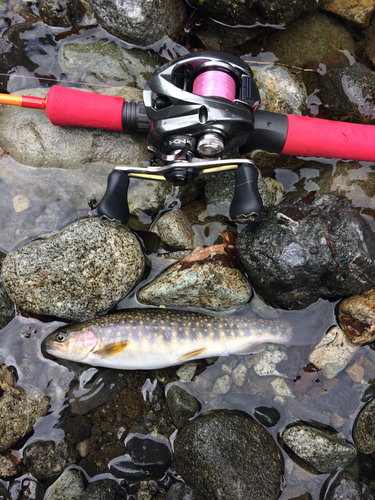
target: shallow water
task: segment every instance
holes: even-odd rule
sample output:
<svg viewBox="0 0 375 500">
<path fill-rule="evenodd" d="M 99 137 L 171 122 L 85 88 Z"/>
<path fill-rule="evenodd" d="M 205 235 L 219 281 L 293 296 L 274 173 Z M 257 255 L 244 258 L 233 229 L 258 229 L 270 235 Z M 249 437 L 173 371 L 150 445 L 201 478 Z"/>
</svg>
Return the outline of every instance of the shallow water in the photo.
<svg viewBox="0 0 375 500">
<path fill-rule="evenodd" d="M 13 178 L 11 194 L 7 184 L 0 180 L 0 199 L 9 201 L 0 204 L 0 248 L 7 252 L 19 247 L 43 233 L 60 229 L 80 217 L 91 215 L 91 210 L 87 202 L 89 194 L 83 189 L 89 172 L 84 169 L 72 172 L 53 168 L 47 172 L 19 164 L 6 155 L 0 158 L 0 170 Z M 60 321 L 39 320 L 17 310 L 16 317 L 0 333 L 0 361 L 17 369 L 20 383 L 29 383 L 38 387 L 51 397 L 51 409 L 49 414 L 38 422 L 31 437 L 23 443 L 22 448 L 34 440 L 60 437 L 65 434 L 60 425 L 61 415 L 68 404 L 66 396 L 75 376 L 74 371 L 42 355 L 41 346 L 43 338 L 64 323 Z M 64 79 L 57 56 L 61 45 L 68 42 L 84 43 L 105 38 L 126 49 L 131 47 L 107 33 L 99 27 L 92 27 L 70 34 L 62 35 L 67 29 L 50 27 L 38 22 L 32 29 L 19 35 L 23 50 L 17 54 L 17 61 L 8 77 L 3 77 L 3 90 L 10 93 L 28 88 L 50 86 L 56 80 Z M 322 338 L 330 326 L 336 325 L 335 310 L 337 302 L 320 300 L 303 311 L 284 311 L 265 306 L 255 295 L 251 302 L 234 313 L 249 317 L 280 318 L 290 321 L 294 332 L 292 344 L 285 349 L 289 357 L 288 367 L 283 367 L 294 393 L 299 394 L 297 386 L 311 350 Z M 281 432 L 292 420 L 282 403 L 275 403 L 273 393 L 264 384 L 264 393 L 261 388 L 266 377 L 254 378 L 259 384 L 259 391 L 256 395 L 251 384 L 240 388 L 235 386 L 223 397 L 212 395 L 212 381 L 225 373 L 221 367 L 241 358 L 237 356 L 230 356 L 210 365 L 201 362 L 195 380 L 184 385 L 201 403 L 202 410 L 218 408 L 236 408 L 252 414 L 257 406 L 277 407 L 282 415 L 279 422 L 268 429 L 276 440 Z M 305 398 L 309 408 L 320 411 L 322 415 L 330 415 L 337 407 L 344 422 L 338 430 L 351 442 L 351 431 L 356 414 L 363 404 L 360 400 L 366 388 L 366 381 L 354 384 L 343 370 L 337 377 L 337 385 L 328 390 L 319 374 L 314 374 L 313 389 L 306 388 Z M 329 474 L 311 474 L 293 463 L 282 449 L 285 462 L 285 474 L 286 486 L 280 498 L 284 500 L 309 491 L 314 500 L 318 500 L 321 488 Z M 319 174 L 319 169 L 308 166 L 297 171 L 275 169 L 274 176 L 289 194 L 303 188 L 306 192 L 316 189 L 315 179 Z M 186 49 L 167 38 L 149 49 L 165 60 L 187 53 Z M 355 188 L 347 193 L 352 203 L 360 208 L 374 230 L 375 220 L 364 209 L 374 209 L 374 200 Z M 155 380 L 163 386 L 163 376 L 146 372 L 136 375 L 139 385 L 144 388 L 144 402 L 152 395 Z M 149 254 L 151 271 L 146 281 L 150 281 L 153 277 L 172 263 L 160 254 L 154 252 Z M 18 194 L 30 199 L 30 207 L 22 212 L 14 212 L 10 200 Z M 120 302 L 116 309 L 143 306 L 137 302 L 135 290 Z M 55 222 L 46 226 L 35 222 L 38 216 L 47 210 L 56 216 Z M 71 205 L 71 187 L 82 186 L 80 206 Z M 374 167 L 362 161 L 362 168 L 359 174 L 364 181 L 373 171 Z M 358 352 L 352 363 L 362 355 L 370 356 L 370 348 L 364 347 Z M 18 14 L 7 18 L 7 22 L 14 25 L 21 21 Z M 43 185 L 48 182 L 49 198 L 44 200 Z M 110 169 L 99 172 L 104 183 Z M 172 196 L 168 206 L 178 205 L 178 200 Z M 90 19 L 84 19 L 81 25 L 90 25 Z M 95 372 L 91 371 L 83 375 L 88 379 Z M 148 213 L 139 218 L 149 222 Z M 95 478 L 104 477 L 100 473 L 106 470 L 99 470 Z M 335 161 L 325 161 L 325 165 L 329 163 L 335 168 Z M 3 22 L 2 33 L 8 27 Z M 81 380 L 83 394 L 85 383 Z M 138 287 L 145 285 L 144 280 Z"/>
</svg>

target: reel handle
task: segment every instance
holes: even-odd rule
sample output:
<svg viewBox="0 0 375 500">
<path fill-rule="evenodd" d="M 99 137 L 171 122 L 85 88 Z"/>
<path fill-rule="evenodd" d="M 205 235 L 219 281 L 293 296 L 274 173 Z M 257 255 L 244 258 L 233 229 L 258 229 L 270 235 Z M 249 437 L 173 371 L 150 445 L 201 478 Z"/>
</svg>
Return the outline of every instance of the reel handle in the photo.
<svg viewBox="0 0 375 500">
<path fill-rule="evenodd" d="M 236 185 L 233 199 L 230 208 L 230 218 L 235 221 L 249 221 L 251 215 L 258 217 L 262 213 L 263 205 L 258 189 L 258 171 L 254 164 L 243 164 L 238 167 L 235 172 Z"/>
<path fill-rule="evenodd" d="M 107 188 L 103 197 L 98 206 L 98 214 L 100 217 L 104 216 L 112 220 L 116 220 L 125 225 L 128 221 L 130 216 L 127 197 L 127 193 L 129 184 L 129 178 L 128 174 L 120 170 L 113 170 L 109 175 L 107 181 Z"/>
</svg>

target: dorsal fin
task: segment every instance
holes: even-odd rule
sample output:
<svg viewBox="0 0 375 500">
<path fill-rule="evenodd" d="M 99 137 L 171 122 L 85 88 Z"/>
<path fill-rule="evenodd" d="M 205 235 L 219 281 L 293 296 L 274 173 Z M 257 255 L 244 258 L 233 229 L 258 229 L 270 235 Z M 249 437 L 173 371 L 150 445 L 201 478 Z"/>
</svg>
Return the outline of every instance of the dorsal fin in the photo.
<svg viewBox="0 0 375 500">
<path fill-rule="evenodd" d="M 123 351 L 131 342 L 128 340 L 124 341 L 122 341 L 117 343 L 111 344 L 97 351 L 95 351 L 92 353 L 102 359 L 110 357 L 115 355 Z"/>
<path fill-rule="evenodd" d="M 201 354 L 207 350 L 207 349 L 205 346 L 204 348 L 198 349 L 187 353 L 179 358 L 179 360 L 184 361 L 195 357 Z"/>
</svg>

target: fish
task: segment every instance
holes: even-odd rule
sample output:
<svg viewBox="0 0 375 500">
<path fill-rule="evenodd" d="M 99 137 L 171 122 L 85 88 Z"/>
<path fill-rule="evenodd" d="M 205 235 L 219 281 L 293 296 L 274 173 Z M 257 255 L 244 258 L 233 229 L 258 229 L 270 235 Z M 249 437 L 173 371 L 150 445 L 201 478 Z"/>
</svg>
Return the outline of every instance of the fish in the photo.
<svg viewBox="0 0 375 500">
<path fill-rule="evenodd" d="M 288 343 L 292 335 L 292 328 L 288 323 L 277 320 L 251 319 L 246 317 L 224 316 L 216 316 L 202 313 L 162 308 L 135 308 L 93 318 L 83 322 L 65 326 L 48 335 L 43 342 L 43 348 L 50 354 L 57 358 L 61 358 L 98 367 L 104 367 L 116 369 L 144 370 L 165 368 L 204 358 L 223 356 L 235 353 L 246 353 L 253 352 L 255 347 L 265 343 Z"/>
</svg>

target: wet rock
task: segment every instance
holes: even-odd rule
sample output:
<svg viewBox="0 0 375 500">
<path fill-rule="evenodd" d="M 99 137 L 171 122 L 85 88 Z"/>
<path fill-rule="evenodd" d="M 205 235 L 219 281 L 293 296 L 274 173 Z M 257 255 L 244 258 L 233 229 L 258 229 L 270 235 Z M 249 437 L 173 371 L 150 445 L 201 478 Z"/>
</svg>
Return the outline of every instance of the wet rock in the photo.
<svg viewBox="0 0 375 500">
<path fill-rule="evenodd" d="M 105 130 L 74 127 L 61 127 L 53 126 L 45 113 L 38 113 L 31 109 L 14 106 L 2 106 L 0 110 L 0 122 L 8 125 L 0 127 L 0 147 L 7 151 L 11 157 L 20 163 L 33 167 L 79 169 L 89 162 L 106 162 L 115 165 L 121 164 L 139 166 L 150 159 L 146 146 L 146 137 L 140 134 L 118 132 Z M 126 101 L 137 102 L 143 97 L 140 91 L 135 89 L 123 88 L 116 95 L 124 97 Z M 23 89 L 18 94 L 45 97 L 48 89 Z M 106 88 L 101 88 L 100 93 L 114 93 L 113 89 L 106 92 Z M 19 134 L 21 128 L 23 133 Z"/>
<path fill-rule="evenodd" d="M 296 425 L 285 430 L 282 435 L 283 442 L 299 457 L 317 470 L 322 473 L 328 473 L 336 471 L 340 467 L 344 467 L 353 461 L 356 455 L 356 449 L 354 445 L 348 442 L 338 435 L 332 435 L 322 430 L 304 425 Z"/>
<path fill-rule="evenodd" d="M 26 446 L 23 452 L 23 458 L 25 469 L 35 477 L 40 480 L 49 479 L 55 479 L 62 474 L 66 467 L 67 467 L 75 462 L 77 457 L 74 451 L 68 443 L 62 439 L 57 439 L 53 441 L 41 440 L 32 443 Z"/>
<path fill-rule="evenodd" d="M 375 7 L 372 0 L 361 0 L 354 2 L 351 0 L 329 0 L 324 2 L 320 8 L 339 16 L 348 21 L 355 24 L 359 27 L 366 28 L 368 25 Z"/>
<path fill-rule="evenodd" d="M 3 480 L 14 476 L 19 473 L 19 469 L 18 465 L 20 460 L 10 452 L 9 450 L 6 454 L 0 454 L 0 476 Z M 1 500 L 1 493 L 0 498 Z"/>
<path fill-rule="evenodd" d="M 280 396 L 290 398 L 288 397 L 293 397 L 293 393 L 292 392 L 287 384 L 284 379 L 283 379 L 279 377 L 277 378 L 271 382 L 271 385 L 276 396 Z"/>
<path fill-rule="evenodd" d="M 375 417 L 375 399 L 373 399 L 362 408 L 357 417 L 354 424 L 353 429 L 353 437 L 359 452 L 366 454 L 374 453 L 375 449 L 375 429 L 374 425 Z"/>
<path fill-rule="evenodd" d="M 71 436 L 72 440 L 77 443 L 81 442 L 85 440 L 90 436 L 92 423 L 90 418 L 80 415 L 81 416 L 74 417 L 67 422 L 66 429 L 67 433 Z"/>
<path fill-rule="evenodd" d="M 257 23 L 266 24 L 264 23 L 277 24 L 288 24 L 305 12 L 312 12 L 318 8 L 320 2 L 308 0 L 306 1 L 298 0 L 292 3 L 286 0 L 274 2 L 268 2 L 261 0 L 257 0 L 247 3 L 233 3 L 222 0 L 217 1 L 209 0 L 200 1 L 198 0 L 191 0 L 190 5 L 199 10 L 211 18 L 215 19 L 228 25 L 253 25 Z"/>
<path fill-rule="evenodd" d="M 332 379 L 347 366 L 359 348 L 348 341 L 344 333 L 340 327 L 335 326 L 330 328 L 325 336 L 320 343 L 315 346 L 308 359 L 312 363 L 320 370 L 323 376 L 328 379 Z"/>
<path fill-rule="evenodd" d="M 104 480 L 95 481 L 89 484 L 82 496 L 81 495 L 80 500 L 127 500 L 127 494 L 125 490 L 115 481 L 110 479 L 102 479 Z"/>
<path fill-rule="evenodd" d="M 177 371 L 176 369 L 176 374 L 181 381 L 185 382 L 189 382 L 193 380 L 197 367 L 197 365 L 193 364 L 189 365 L 189 364 L 181 366 Z"/>
<path fill-rule="evenodd" d="M 359 346 L 371 342 L 375 339 L 375 315 L 374 311 L 375 303 L 375 289 L 372 289 L 361 295 L 354 295 L 342 301 L 339 306 L 339 323 L 344 332 L 352 343 Z"/>
<path fill-rule="evenodd" d="M 105 30 L 119 38 L 133 44 L 143 46 L 150 45 L 161 39 L 164 35 L 172 32 L 177 29 L 185 18 L 186 12 L 186 4 L 181 0 L 170 0 L 159 3 L 154 0 L 150 1 L 143 0 L 136 3 L 130 0 L 123 0 L 114 4 L 109 0 L 88 0 L 99 22 Z"/>
<path fill-rule="evenodd" d="M 77 24 L 82 18 L 85 12 L 84 6 L 81 1 L 71 0 L 41 0 L 39 7 L 39 14 L 43 21 L 45 23 L 51 26 L 66 27 L 77 26 Z"/>
<path fill-rule="evenodd" d="M 358 483 L 352 476 L 349 472 L 345 471 L 341 471 L 333 480 L 330 485 L 328 490 L 324 498 L 327 500 L 356 500 L 362 498 L 361 490 Z"/>
<path fill-rule="evenodd" d="M 194 35 L 198 37 L 203 46 L 207 50 L 216 50 L 233 53 L 233 48 L 242 45 L 256 37 L 261 32 L 261 28 L 254 27 L 250 28 L 245 28 L 231 27 L 227 25 L 219 24 L 212 19 L 205 19 L 204 25 L 196 26 L 194 30 Z"/>
<path fill-rule="evenodd" d="M 57 316 L 65 319 L 83 320 L 100 313 L 107 312 L 128 293 L 141 278 L 144 272 L 145 260 L 138 241 L 131 231 L 124 226 L 106 223 L 97 218 L 81 220 L 69 226 L 60 232 L 34 241 L 22 248 L 7 255 L 3 263 L 2 276 L 4 286 L 11 299 L 19 306 L 28 311 L 40 314 Z"/>
<path fill-rule="evenodd" d="M 175 248 L 192 249 L 194 246 L 194 233 L 191 222 L 187 215 L 181 210 L 172 210 L 162 215 L 155 223 L 152 229 L 157 232 L 163 242 Z"/>
<path fill-rule="evenodd" d="M 170 411 L 173 422 L 176 427 L 179 428 L 186 424 L 190 419 L 194 417 L 199 410 L 200 406 L 199 402 L 188 392 L 178 385 L 171 385 L 167 390 L 167 402 L 169 411 Z"/>
<path fill-rule="evenodd" d="M 155 60 L 146 52 L 136 49 L 126 49 L 122 47 L 114 42 L 109 42 L 106 38 L 88 43 L 67 43 L 63 44 L 59 52 L 58 59 L 61 67 L 67 79 L 77 82 L 84 81 L 86 85 L 96 84 L 120 87 L 134 87 L 143 90 L 147 80 L 154 72 L 158 66 Z M 142 101 L 142 94 L 138 93 L 138 100 Z"/>
<path fill-rule="evenodd" d="M 371 288 L 375 282 L 375 269 L 372 263 L 375 256 L 375 237 L 367 223 L 359 214 L 358 210 L 352 206 L 344 199 L 333 195 L 313 194 L 265 209 L 261 217 L 243 230 L 237 240 L 236 246 L 251 283 L 271 305 L 288 309 L 303 309 L 320 298 L 337 298 L 365 292 Z"/>
<path fill-rule="evenodd" d="M 211 175 L 209 182 L 207 182 L 204 192 L 207 203 L 207 215 L 215 215 L 220 214 L 229 219 L 229 213 L 230 205 L 233 199 L 235 191 L 235 172 L 231 171 Z M 271 195 L 268 188 L 262 176 L 258 174 L 258 188 L 264 207 L 269 207 L 272 203 Z"/>
<path fill-rule="evenodd" d="M 309 62 L 314 61 L 318 64 L 328 52 L 335 50 L 347 50 L 354 56 L 356 47 L 353 39 L 347 30 L 338 23 L 319 12 L 314 12 L 313 14 L 301 17 L 285 30 L 276 30 L 262 49 L 266 52 L 270 52 L 274 53 L 281 63 L 303 67 Z"/>
<path fill-rule="evenodd" d="M 236 263 L 235 259 L 224 248 L 222 244 L 205 248 L 198 247 L 186 258 L 170 267 L 138 292 L 138 300 L 143 304 L 188 307 L 200 307 L 215 311 L 237 309 L 249 301 L 252 294 L 251 288 L 245 277 L 239 269 L 234 267 Z"/>
<path fill-rule="evenodd" d="M 184 426 L 178 433 L 174 444 L 175 452 L 176 468 L 188 485 L 200 491 L 207 498 L 225 498 L 254 500 L 267 498 L 269 500 L 278 498 L 280 494 L 280 482 L 283 471 L 283 460 L 280 452 L 272 437 L 261 425 L 242 413 L 227 411 L 210 411 L 198 417 Z"/>
<path fill-rule="evenodd" d="M 239 363 L 233 370 L 231 374 L 231 377 L 233 381 L 237 386 L 242 387 L 245 381 L 247 372 L 247 368 L 245 364 L 243 363 Z"/>
<path fill-rule="evenodd" d="M 25 475 L 15 480 L 10 484 L 9 489 L 9 500 L 44 500 L 44 489 L 42 485 L 33 477 L 29 475 Z"/>
<path fill-rule="evenodd" d="M 63 473 L 47 491 L 46 495 L 44 500 L 80 500 L 82 495 L 84 491 L 84 483 L 82 475 L 80 471 L 71 469 L 63 472 Z"/>
<path fill-rule="evenodd" d="M 300 115 L 305 114 L 307 108 L 306 105 L 307 95 L 306 88 L 302 81 L 296 78 L 287 68 L 280 66 L 272 66 L 260 70 L 253 67 L 254 75 L 254 79 L 259 91 L 261 99 L 261 104 L 260 108 L 267 111 L 288 114 Z"/>
<path fill-rule="evenodd" d="M 202 497 L 197 495 L 191 488 L 184 483 L 178 482 L 173 485 L 168 491 L 166 495 L 166 500 L 202 500 Z"/>
<path fill-rule="evenodd" d="M 221 395 L 225 394 L 229 392 L 231 388 L 231 380 L 229 375 L 225 375 L 215 380 L 212 390 L 213 395 Z"/>
<path fill-rule="evenodd" d="M 78 385 L 71 388 L 68 394 L 68 399 L 72 413 L 79 415 L 85 415 L 91 411 L 113 399 L 116 395 L 118 391 L 118 376 L 116 371 L 108 369 L 99 369 L 91 379 L 86 384 L 82 376 Z M 86 424 L 88 428 L 88 423 Z"/>
<path fill-rule="evenodd" d="M 125 441 L 125 445 L 129 451 L 132 461 L 135 466 L 152 475 L 154 479 L 158 479 L 162 478 L 169 467 L 172 459 L 172 451 L 168 439 L 161 435 L 132 433 L 127 436 Z"/>
<path fill-rule="evenodd" d="M 350 62 L 337 64 L 328 69 L 326 73 L 321 80 L 321 89 L 319 95 L 322 101 L 326 106 L 328 116 L 335 120 L 356 121 L 361 121 L 365 117 L 372 117 L 375 121 L 374 101 L 372 97 L 375 91 L 375 77 L 374 72 L 365 66 L 359 63 L 350 64 Z"/>
<path fill-rule="evenodd" d="M 108 467 L 112 474 L 116 477 L 125 479 L 129 481 L 139 481 L 147 477 L 148 473 L 139 467 L 134 464 L 130 455 L 127 454 L 122 456 L 115 458 L 109 462 Z"/>
<path fill-rule="evenodd" d="M 2 417 L 0 420 L 0 452 L 7 450 L 28 433 L 32 430 L 38 419 L 46 415 L 48 411 L 50 398 L 44 394 L 41 390 L 36 387 L 30 385 L 22 384 L 10 390 L 6 390 L 2 394 L 0 400 L 0 413 Z M 8 424 L 12 421 L 12 425 Z M 2 389 L 4 390 L 3 384 Z"/>
<path fill-rule="evenodd" d="M 276 365 L 283 360 L 287 360 L 287 356 L 285 352 L 280 350 L 277 346 L 273 345 L 268 345 L 265 351 L 257 355 L 257 361 L 254 365 L 254 370 L 257 375 L 262 376 L 279 375 L 277 376 L 283 375 L 276 369 Z"/>
<path fill-rule="evenodd" d="M 14 306 L 12 302 L 6 292 L 3 286 L 1 276 L 2 263 L 6 255 L 0 251 L 0 330 L 6 326 L 13 318 L 15 314 Z"/>
</svg>

